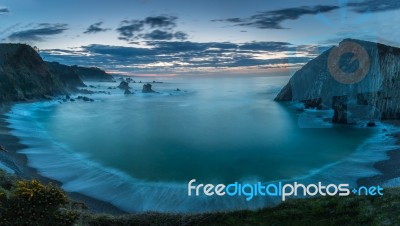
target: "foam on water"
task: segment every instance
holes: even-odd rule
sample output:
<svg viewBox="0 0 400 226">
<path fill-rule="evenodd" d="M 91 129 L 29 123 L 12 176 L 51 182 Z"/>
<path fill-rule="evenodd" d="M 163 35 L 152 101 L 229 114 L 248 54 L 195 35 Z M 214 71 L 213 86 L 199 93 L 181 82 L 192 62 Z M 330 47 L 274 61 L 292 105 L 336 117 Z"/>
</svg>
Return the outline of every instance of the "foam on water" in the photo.
<svg viewBox="0 0 400 226">
<path fill-rule="evenodd" d="M 1 169 L 10 174 L 15 174 L 15 171 L 11 168 L 0 162 L 0 169 Z"/>
<path fill-rule="evenodd" d="M 279 203 L 280 197 L 257 197 L 250 201 L 245 201 L 245 197 L 223 197 L 187 196 L 187 183 L 149 182 L 137 179 L 120 171 L 100 165 L 87 157 L 70 149 L 66 146 L 51 139 L 44 129 L 35 119 L 35 112 L 45 110 L 57 103 L 51 102 L 42 103 L 16 104 L 7 115 L 7 120 L 10 125 L 11 133 L 20 138 L 21 142 L 29 147 L 20 151 L 28 156 L 28 165 L 37 169 L 40 174 L 61 182 L 64 190 L 71 192 L 78 192 L 97 199 L 109 202 L 125 211 L 134 212 L 154 211 L 165 212 L 180 212 L 185 213 L 221 211 L 244 209 L 256 209 L 262 207 L 275 205 Z M 380 173 L 372 167 L 374 162 L 387 159 L 386 152 L 399 147 L 395 144 L 395 138 L 388 136 L 381 132 L 383 128 L 387 128 L 389 133 L 397 129 L 389 125 L 379 124 L 376 129 L 377 133 L 363 144 L 352 154 L 347 158 L 312 171 L 307 175 L 284 181 L 289 182 L 299 181 L 304 184 L 321 181 L 325 184 L 332 183 L 348 183 L 355 187 L 357 178 L 372 176 Z M 400 179 L 394 179 L 391 183 L 399 183 Z"/>
<path fill-rule="evenodd" d="M 63 183 L 63 189 L 70 192 L 79 192 L 88 196 L 109 202 L 120 208 L 130 212 L 154 211 L 167 212 L 198 212 L 222 210 L 250 208 L 256 208 L 262 206 L 262 203 L 254 202 L 247 202 L 243 199 L 236 199 L 234 204 L 227 198 L 216 200 L 203 197 L 187 197 L 186 184 L 162 183 L 151 183 L 138 180 L 120 171 L 104 167 L 92 161 L 86 157 L 70 150 L 62 144 L 53 141 L 49 139 L 47 133 L 35 121 L 31 114 L 41 108 L 49 107 L 52 104 L 46 103 L 36 103 L 32 104 L 20 104 L 16 105 L 12 108 L 11 112 L 7 114 L 12 134 L 20 138 L 22 143 L 30 147 L 19 151 L 28 156 L 28 165 L 37 169 L 39 173 L 47 177 L 54 179 Z"/>
</svg>

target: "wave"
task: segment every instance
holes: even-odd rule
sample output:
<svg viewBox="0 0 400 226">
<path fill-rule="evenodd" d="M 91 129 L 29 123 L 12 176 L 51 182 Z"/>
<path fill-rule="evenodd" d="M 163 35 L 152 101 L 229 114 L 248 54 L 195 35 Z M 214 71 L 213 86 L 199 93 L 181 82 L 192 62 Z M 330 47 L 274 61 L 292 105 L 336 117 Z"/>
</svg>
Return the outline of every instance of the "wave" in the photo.
<svg viewBox="0 0 400 226">
<path fill-rule="evenodd" d="M 101 200 L 106 201 L 128 212 L 142 212 L 151 211 L 164 212 L 195 213 L 249 209 L 255 209 L 280 204 L 280 197 L 256 197 L 250 201 L 246 201 L 245 197 L 191 196 L 187 196 L 187 183 L 150 182 L 137 179 L 121 171 L 102 166 L 89 158 L 72 150 L 66 145 L 53 140 L 37 120 L 36 112 L 49 110 L 57 102 L 39 102 L 41 103 L 17 104 L 6 115 L 12 134 L 20 138 L 21 143 L 25 144 L 28 148 L 19 151 L 27 156 L 29 166 L 35 168 L 42 175 L 61 182 L 63 189 L 69 192 L 77 192 Z M 347 158 L 341 161 L 333 163 L 312 171 L 307 175 L 283 181 L 288 183 L 298 181 L 304 184 L 313 183 L 320 181 L 324 183 L 347 183 L 354 187 L 358 178 L 372 176 L 380 173 L 372 167 L 374 162 L 387 159 L 386 152 L 398 148 L 395 138 L 386 135 L 382 132 L 382 128 L 386 128 L 389 133 L 397 128 L 389 125 L 380 124 L 376 129 L 376 133 Z M 271 181 L 270 184 L 278 181 Z"/>
</svg>

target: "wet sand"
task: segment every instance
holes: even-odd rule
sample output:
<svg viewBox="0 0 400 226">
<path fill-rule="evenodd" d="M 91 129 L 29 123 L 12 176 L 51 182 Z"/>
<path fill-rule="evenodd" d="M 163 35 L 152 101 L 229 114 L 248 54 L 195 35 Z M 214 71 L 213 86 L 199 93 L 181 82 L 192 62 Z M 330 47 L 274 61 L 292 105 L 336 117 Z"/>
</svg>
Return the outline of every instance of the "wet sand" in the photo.
<svg viewBox="0 0 400 226">
<path fill-rule="evenodd" d="M 32 179 L 36 179 L 44 183 L 51 183 L 59 185 L 61 188 L 62 184 L 60 182 L 41 176 L 35 169 L 28 166 L 28 162 L 27 157 L 23 154 L 19 154 L 18 151 L 27 147 L 19 142 L 18 138 L 10 134 L 10 130 L 6 121 L 6 117 L 4 114 L 10 110 L 10 105 L 5 106 L 0 106 L 0 143 L 7 151 L 0 151 L 0 162 L 8 168 L 12 169 L 17 176 L 28 180 Z M 109 203 L 105 202 L 95 199 L 82 194 L 73 192 L 74 193 L 68 193 L 68 195 L 72 200 L 84 202 L 89 208 L 93 212 L 99 213 L 122 214 L 127 213 Z"/>
</svg>

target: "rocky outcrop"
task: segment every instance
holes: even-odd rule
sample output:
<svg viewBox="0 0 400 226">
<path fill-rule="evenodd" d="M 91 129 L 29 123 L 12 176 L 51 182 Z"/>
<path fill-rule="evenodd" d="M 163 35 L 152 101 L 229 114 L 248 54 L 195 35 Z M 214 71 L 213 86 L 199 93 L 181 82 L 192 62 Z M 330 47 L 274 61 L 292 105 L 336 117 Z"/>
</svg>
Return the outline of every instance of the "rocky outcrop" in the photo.
<svg viewBox="0 0 400 226">
<path fill-rule="evenodd" d="M 142 93 L 153 93 L 156 91 L 152 90 L 152 85 L 148 83 L 143 85 Z"/>
<path fill-rule="evenodd" d="M 109 82 L 114 81 L 114 80 L 113 76 L 98 68 L 94 67 L 83 67 L 74 65 L 72 67 L 78 74 L 82 80 L 92 81 L 96 81 Z"/>
<path fill-rule="evenodd" d="M 348 123 L 347 118 L 347 96 L 334 96 L 332 100 L 332 109 L 334 110 L 334 114 L 332 120 L 333 123 L 343 124 L 347 124 Z"/>
<path fill-rule="evenodd" d="M 125 89 L 124 94 L 126 95 L 133 94 L 129 89 Z"/>
<path fill-rule="evenodd" d="M 57 76 L 51 72 L 46 64 L 35 50 L 29 46 L 24 44 L 0 44 L 0 101 L 17 101 L 31 99 L 41 98 L 46 95 L 50 96 L 55 95 L 65 94 L 66 92 L 64 85 L 58 76 Z"/>
<path fill-rule="evenodd" d="M 94 102 L 94 100 L 88 97 L 84 96 L 78 96 L 77 98 L 78 100 L 82 100 L 88 102 Z"/>
<path fill-rule="evenodd" d="M 301 101 L 306 102 L 312 100 L 321 99 L 321 104 L 323 108 L 334 108 L 335 114 L 332 121 L 336 123 L 347 123 L 359 120 L 388 119 L 400 119 L 400 49 L 382 44 L 352 39 L 345 39 L 336 47 L 331 48 L 309 62 L 294 74 L 287 85 L 282 89 L 275 99 L 277 101 Z"/>
<path fill-rule="evenodd" d="M 121 85 L 118 85 L 118 88 L 125 90 L 130 89 L 131 88 L 127 82 L 123 81 L 119 84 Z"/>
<path fill-rule="evenodd" d="M 289 80 L 289 83 L 286 84 L 278 94 L 276 98 L 274 99 L 277 101 L 290 101 L 294 100 L 292 93 L 292 84 Z"/>
<path fill-rule="evenodd" d="M 86 87 L 81 78 L 90 80 L 103 81 L 114 81 L 112 76 L 97 68 L 88 68 L 76 66 L 69 66 L 60 64 L 56 62 L 44 62 L 40 56 L 33 48 L 28 45 L 22 44 L 0 44 L 0 102 L 21 101 L 35 99 L 52 99 L 53 96 L 65 94 L 72 92 L 86 93 L 93 92 L 85 89 L 79 89 L 79 87 Z"/>
<path fill-rule="evenodd" d="M 73 91 L 76 91 L 77 86 L 78 87 L 86 87 L 86 85 L 84 84 L 76 70 L 72 67 L 65 65 L 63 65 L 57 62 L 46 62 L 46 63 L 49 68 L 51 73 L 57 76 L 61 81 L 66 89 Z"/>
</svg>

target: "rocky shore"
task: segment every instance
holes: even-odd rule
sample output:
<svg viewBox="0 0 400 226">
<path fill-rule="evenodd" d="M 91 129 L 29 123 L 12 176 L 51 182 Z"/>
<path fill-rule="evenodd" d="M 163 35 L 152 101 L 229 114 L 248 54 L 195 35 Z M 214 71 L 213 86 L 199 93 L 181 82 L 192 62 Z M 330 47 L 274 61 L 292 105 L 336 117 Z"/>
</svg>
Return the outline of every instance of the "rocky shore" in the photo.
<svg viewBox="0 0 400 226">
<path fill-rule="evenodd" d="M 334 116 L 331 122 L 340 124 L 356 123 L 360 121 L 366 121 L 400 119 L 400 48 L 385 45 L 376 43 L 353 39 L 345 39 L 338 45 L 327 50 L 314 59 L 310 61 L 294 74 L 288 83 L 275 98 L 276 101 L 287 101 L 318 102 L 319 108 L 334 110 Z"/>
<path fill-rule="evenodd" d="M 75 66 L 68 66 L 53 62 L 45 62 L 35 50 L 28 45 L 22 44 L 0 44 L 0 103 L 4 103 L 16 101 L 29 101 L 41 99 L 48 99 L 49 96 L 65 95 L 72 92 L 76 92 L 85 91 L 79 88 L 86 86 L 83 81 L 87 79 L 99 81 L 114 81 L 113 77 L 105 72 L 97 68 L 86 68 Z"/>
<path fill-rule="evenodd" d="M 26 156 L 17 152 L 27 147 L 20 143 L 18 138 L 10 134 L 7 122 L 5 120 L 5 114 L 10 111 L 10 107 L 15 103 L 24 102 L 45 101 L 59 98 L 60 100 L 73 101 L 70 97 L 69 93 L 88 93 L 80 88 L 85 87 L 84 79 L 99 81 L 114 81 L 113 77 L 105 72 L 97 68 L 88 68 L 63 65 L 56 62 L 45 62 L 33 48 L 24 44 L 0 44 L 0 144 L 1 148 L 0 155 L 0 168 L 5 171 L 13 174 L 22 179 L 37 179 L 44 183 L 51 182 L 63 186 L 59 182 L 42 176 L 34 169 L 28 166 Z M 69 197 L 75 200 L 82 200 L 93 212 L 105 212 L 115 214 L 120 214 L 125 212 L 108 203 L 94 199 L 78 193 L 68 193 Z M 81 99 L 88 101 L 94 100 L 81 95 Z"/>
<path fill-rule="evenodd" d="M 274 100 L 281 102 L 290 101 L 303 103 L 304 108 L 313 108 L 317 110 L 333 109 L 334 113 L 330 122 L 338 124 L 362 124 L 368 127 L 376 126 L 376 121 L 384 121 L 395 126 L 399 126 L 400 112 L 400 48 L 354 39 L 344 39 L 338 46 L 330 48 L 314 59 L 309 62 L 294 74 L 288 83 L 278 94 Z M 380 184 L 388 180 L 400 177 L 400 171 L 398 167 L 400 160 L 400 150 L 392 150 L 387 153 L 389 159 L 377 162 L 373 166 L 380 174 L 372 177 L 361 178 L 356 182 L 360 185 L 368 186 Z M 396 137 L 400 145 L 400 133 L 386 135 Z M 345 76 L 348 76 L 354 80 L 345 80 Z M 338 57 L 335 52 L 342 51 Z"/>
</svg>

